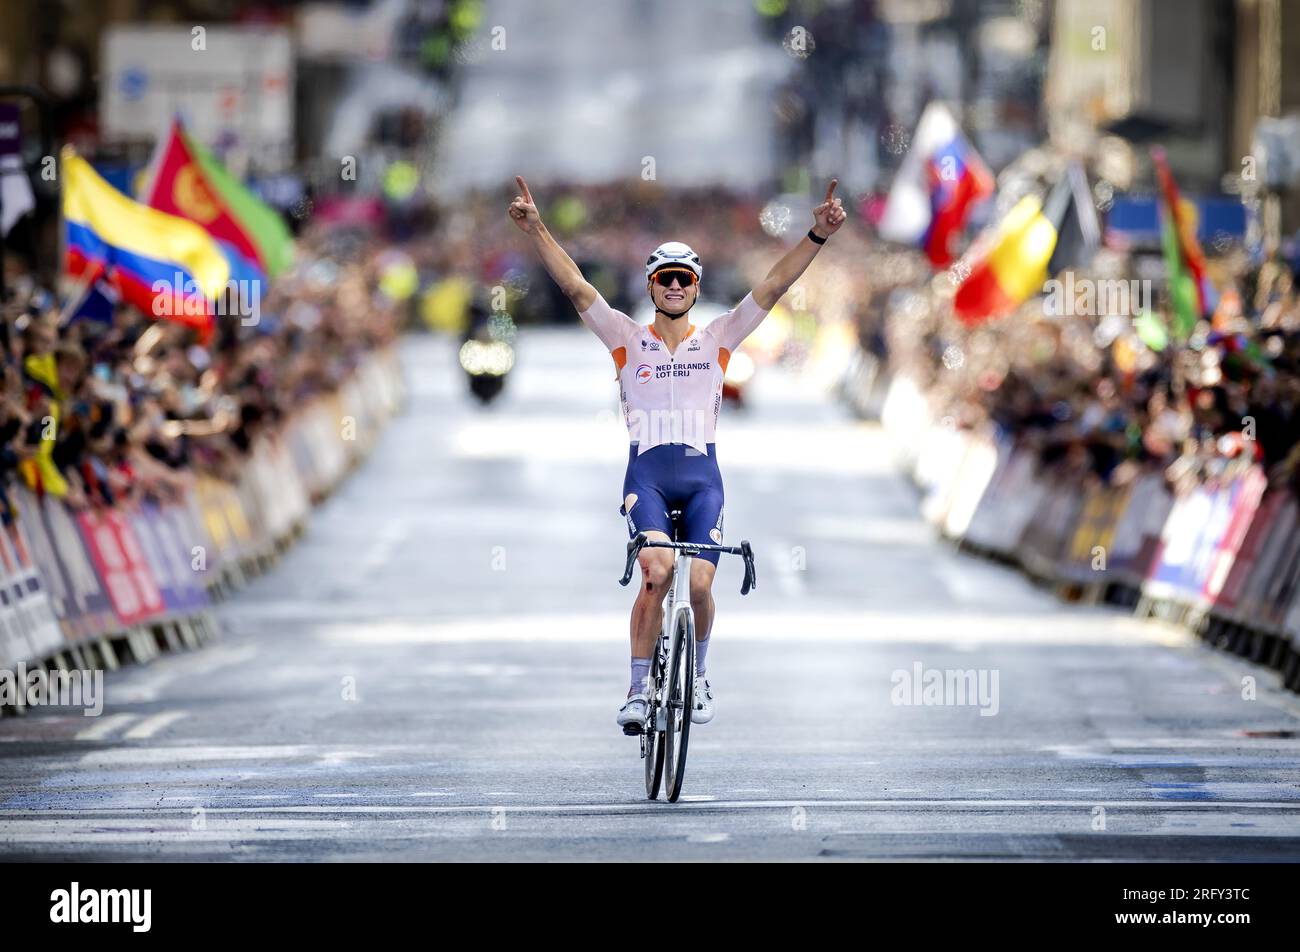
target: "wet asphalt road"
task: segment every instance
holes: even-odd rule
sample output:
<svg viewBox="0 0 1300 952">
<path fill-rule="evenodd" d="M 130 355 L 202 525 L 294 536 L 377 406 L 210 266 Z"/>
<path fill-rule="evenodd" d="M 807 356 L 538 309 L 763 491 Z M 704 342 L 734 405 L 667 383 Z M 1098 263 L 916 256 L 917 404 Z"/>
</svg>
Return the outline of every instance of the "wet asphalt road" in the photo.
<svg viewBox="0 0 1300 952">
<path fill-rule="evenodd" d="M 738 560 L 724 560 L 715 589 L 718 611 L 709 663 L 718 716 L 694 732 L 682 802 L 646 802 L 636 744 L 613 725 L 626 684 L 629 590 L 618 587 L 626 532 L 617 511 L 626 449 L 608 357 L 579 330 L 526 333 L 506 397 L 484 410 L 467 401 L 448 343 L 415 337 L 403 347 L 411 398 L 366 465 L 318 510 L 303 540 L 267 575 L 220 607 L 221 643 L 109 674 L 103 717 L 47 708 L 0 720 L 0 859 L 358 860 L 717 859 L 1300 860 L 1300 739 L 1280 735 L 1300 728 L 1300 703 L 1272 689 L 1273 675 L 1218 656 L 1178 633 L 1100 609 L 1063 606 L 1010 571 L 953 552 L 918 518 L 914 493 L 893 468 L 884 437 L 793 376 L 760 375 L 747 413 L 727 408 L 719 432 L 729 541 L 750 538 L 758 555 L 759 589 L 742 600 Z M 971 704 L 898 704 L 895 672 L 983 671 L 989 694 Z M 1242 700 L 1240 678 L 1258 675 L 1259 699 Z"/>
</svg>

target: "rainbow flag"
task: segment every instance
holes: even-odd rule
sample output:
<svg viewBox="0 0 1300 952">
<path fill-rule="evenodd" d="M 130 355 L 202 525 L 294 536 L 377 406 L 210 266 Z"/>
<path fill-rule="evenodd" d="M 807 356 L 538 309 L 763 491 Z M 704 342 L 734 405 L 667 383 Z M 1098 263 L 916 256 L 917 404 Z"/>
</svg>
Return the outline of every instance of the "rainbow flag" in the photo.
<svg viewBox="0 0 1300 952">
<path fill-rule="evenodd" d="M 231 258 L 232 267 L 238 277 L 277 276 L 292 264 L 294 253 L 292 236 L 278 213 L 263 202 L 226 170 L 222 164 L 199 142 L 186 132 L 178 118 L 152 162 L 150 180 L 141 193 L 143 201 L 151 207 L 198 223 L 215 238 Z"/>
<path fill-rule="evenodd" d="M 1195 207 L 1181 199 L 1163 150 L 1156 146 L 1151 152 L 1161 190 L 1161 243 L 1169 279 L 1169 295 L 1174 317 L 1173 328 L 1179 339 L 1186 340 L 1199 320 L 1206 315 L 1205 274 L 1204 257 L 1195 235 Z"/>
<path fill-rule="evenodd" d="M 66 271 L 88 283 L 106 276 L 124 300 L 148 315 L 195 327 L 206 341 L 213 327 L 213 304 L 225 291 L 230 275 L 230 266 L 212 238 L 196 223 L 147 207 L 123 195 L 100 177 L 87 161 L 65 146 L 62 155 L 63 193 L 62 201 L 66 232 Z"/>
</svg>

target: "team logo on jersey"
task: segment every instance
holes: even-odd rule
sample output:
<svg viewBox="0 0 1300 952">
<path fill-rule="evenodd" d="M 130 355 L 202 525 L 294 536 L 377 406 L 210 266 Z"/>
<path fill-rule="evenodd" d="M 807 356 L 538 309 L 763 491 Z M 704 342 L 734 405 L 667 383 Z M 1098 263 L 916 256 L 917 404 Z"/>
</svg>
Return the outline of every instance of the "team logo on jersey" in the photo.
<svg viewBox="0 0 1300 952">
<path fill-rule="evenodd" d="M 641 341 L 641 347 L 643 351 L 659 351 L 660 347 L 657 342 L 649 341 L 643 338 Z"/>
<path fill-rule="evenodd" d="M 719 545 L 722 544 L 723 534 L 723 523 L 725 510 L 720 509 L 718 519 L 714 528 L 710 530 L 709 534 L 714 543 Z"/>
<path fill-rule="evenodd" d="M 653 368 L 648 364 L 640 364 L 636 370 L 636 378 L 639 383 L 643 384 L 649 382 L 653 377 Z"/>
<path fill-rule="evenodd" d="M 688 352 L 696 352 L 700 351 L 701 347 L 699 340 L 692 340 L 689 345 L 687 349 Z"/>
</svg>

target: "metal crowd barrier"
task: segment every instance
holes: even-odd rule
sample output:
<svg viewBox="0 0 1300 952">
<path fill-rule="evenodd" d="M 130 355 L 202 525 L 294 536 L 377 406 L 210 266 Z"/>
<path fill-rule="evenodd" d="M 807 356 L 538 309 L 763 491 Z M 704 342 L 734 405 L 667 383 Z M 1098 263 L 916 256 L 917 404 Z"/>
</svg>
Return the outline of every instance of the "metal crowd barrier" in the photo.
<svg viewBox="0 0 1300 952">
<path fill-rule="evenodd" d="M 115 668 L 124 661 L 146 662 L 166 650 L 197 647 L 218 635 L 211 606 L 273 563 L 301 532 L 312 505 L 326 497 L 373 445 L 382 427 L 398 410 L 403 394 L 397 351 L 393 348 L 370 353 L 337 391 L 320 397 L 295 411 L 280 430 L 257 441 L 236 483 L 199 475 L 181 501 L 161 504 L 146 502 L 73 511 L 58 500 L 19 488 L 12 491 L 13 512 L 0 530 L 0 670 L 42 667 L 52 670 Z"/>
<path fill-rule="evenodd" d="M 1092 476 L 1072 476 L 1058 468 L 1041 466 L 1033 452 L 1004 437 L 955 429 L 948 420 L 934 420 L 920 387 L 902 375 L 889 382 L 880 413 L 881 425 L 894 437 L 899 463 L 922 490 L 921 514 L 960 547 L 1016 566 L 1066 599 L 1102 602 L 1131 608 L 1136 614 L 1184 625 L 1213 645 L 1279 671 L 1284 687 L 1300 693 L 1300 507 L 1289 489 L 1270 487 L 1260 466 L 1246 458 L 1226 460 L 1216 474 L 1175 497 L 1158 469 L 1148 468 L 1123 486 L 1109 486 Z"/>
</svg>

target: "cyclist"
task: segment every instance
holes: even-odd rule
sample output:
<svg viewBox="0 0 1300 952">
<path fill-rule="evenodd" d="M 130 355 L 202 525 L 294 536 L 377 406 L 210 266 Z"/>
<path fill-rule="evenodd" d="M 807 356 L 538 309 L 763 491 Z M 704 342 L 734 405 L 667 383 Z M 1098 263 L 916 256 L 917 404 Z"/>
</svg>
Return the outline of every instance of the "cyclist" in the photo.
<svg viewBox="0 0 1300 952">
<path fill-rule="evenodd" d="M 702 274 L 701 258 L 684 243 L 671 241 L 658 246 L 646 261 L 647 290 L 656 312 L 653 324 L 644 327 L 610 306 L 546 229 L 525 180 L 516 176 L 519 193 L 507 208 L 512 220 L 532 241 L 546 269 L 575 307 L 582 321 L 608 348 L 614 361 L 631 442 L 621 507 L 631 536 L 643 531 L 651 541 L 671 539 L 670 509 L 680 509 L 685 542 L 722 544 L 724 492 L 714 442 L 724 374 L 731 355 L 803 273 L 828 238 L 841 226 L 847 216 L 834 192 L 838 180 L 831 179 L 823 201 L 813 209 L 814 225 L 772 268 L 764 279 L 737 306 L 700 329 L 684 319 L 698 299 Z M 650 548 L 639 553 L 642 582 L 631 616 L 631 684 L 616 721 L 629 734 L 643 731 L 648 712 L 647 683 L 655 642 L 662 625 L 662 600 L 672 580 L 673 554 L 671 549 Z M 711 588 L 719 554 L 704 552 L 692 559 L 690 585 L 697 640 L 693 723 L 708 723 L 715 713 L 712 686 L 706 675 L 706 658 L 714 610 Z"/>
</svg>

